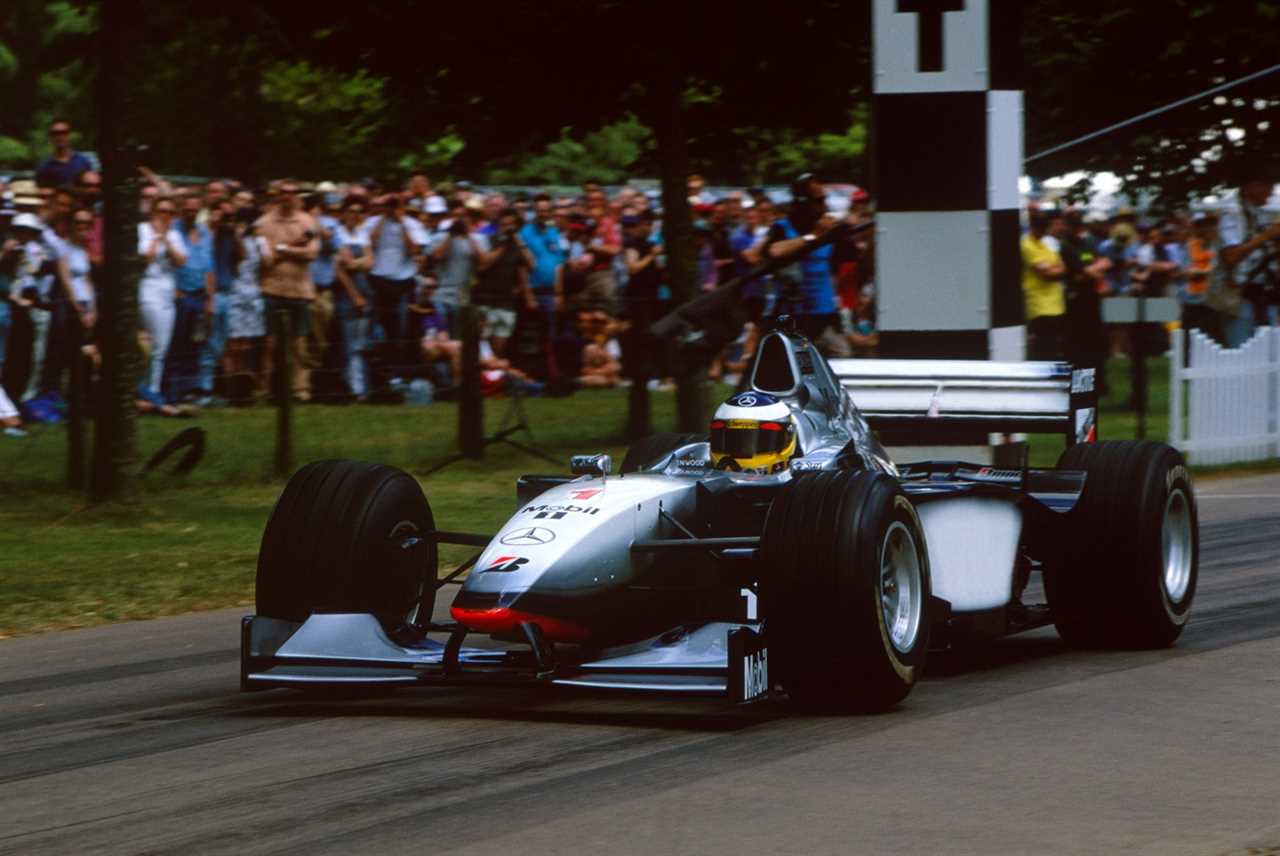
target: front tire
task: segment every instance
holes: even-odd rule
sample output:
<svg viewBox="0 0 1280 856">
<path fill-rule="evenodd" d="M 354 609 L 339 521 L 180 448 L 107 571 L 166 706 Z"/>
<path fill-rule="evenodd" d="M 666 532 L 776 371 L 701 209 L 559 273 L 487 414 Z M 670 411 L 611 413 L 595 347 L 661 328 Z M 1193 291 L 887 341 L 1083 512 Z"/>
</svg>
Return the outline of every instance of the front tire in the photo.
<svg viewBox="0 0 1280 856">
<path fill-rule="evenodd" d="M 1093 444 L 1079 444 L 1064 451 L 1057 468 L 1086 471 L 1085 489 L 1066 522 L 1068 532 L 1056 555 L 1045 559 L 1045 591 L 1060 635 L 1071 644 L 1086 647 L 1157 648 L 1171 646 L 1187 624 L 1198 580 L 1198 513 L 1189 472 L 1180 453 L 1165 444 L 1141 441 L 1116 441 Z"/>
<path fill-rule="evenodd" d="M 438 561 L 436 543 L 425 538 L 406 550 L 407 538 L 435 531 L 433 514 L 418 482 L 407 473 L 390 467 L 347 460 L 332 460 L 309 463 L 291 477 L 268 520 L 260 548 L 256 581 L 257 614 L 301 623 L 314 612 L 359 612 L 375 614 L 389 630 L 410 622 L 429 622 L 434 603 Z"/>
<path fill-rule="evenodd" d="M 929 626 L 927 610 L 931 592 L 927 547 L 918 515 L 896 480 L 882 473 L 863 471 L 839 471 L 801 477 L 790 482 L 772 503 L 763 535 L 761 592 L 769 649 L 782 684 L 792 698 L 809 706 L 847 711 L 876 711 L 890 708 L 906 697 L 922 673 L 928 646 Z"/>
</svg>

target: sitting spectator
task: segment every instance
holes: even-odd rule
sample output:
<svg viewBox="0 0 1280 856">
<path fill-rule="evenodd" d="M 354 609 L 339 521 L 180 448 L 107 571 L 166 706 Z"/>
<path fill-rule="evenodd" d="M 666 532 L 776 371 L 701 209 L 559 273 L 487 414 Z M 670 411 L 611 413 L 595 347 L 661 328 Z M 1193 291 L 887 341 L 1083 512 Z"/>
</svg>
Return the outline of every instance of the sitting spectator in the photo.
<svg viewBox="0 0 1280 856">
<path fill-rule="evenodd" d="M 454 385 L 454 379 L 460 376 L 461 342 L 451 338 L 444 319 L 437 310 L 434 301 L 433 286 L 422 287 L 418 301 L 411 307 L 419 331 L 421 355 L 431 372 L 431 378 L 437 387 L 450 387 Z"/>
<path fill-rule="evenodd" d="M 76 185 L 82 174 L 92 169 L 90 162 L 81 154 L 75 151 L 71 145 L 72 128 L 69 122 L 60 118 L 50 122 L 49 135 L 53 148 L 52 154 L 38 165 L 36 172 L 36 182 L 41 187 L 49 188 L 68 187 Z"/>
<path fill-rule="evenodd" d="M 853 350 L 854 356 L 861 357 L 876 357 L 878 348 L 878 334 L 875 327 L 874 308 L 874 291 L 870 286 L 864 286 L 860 292 L 853 310 L 849 331 L 846 335 Z"/>
</svg>

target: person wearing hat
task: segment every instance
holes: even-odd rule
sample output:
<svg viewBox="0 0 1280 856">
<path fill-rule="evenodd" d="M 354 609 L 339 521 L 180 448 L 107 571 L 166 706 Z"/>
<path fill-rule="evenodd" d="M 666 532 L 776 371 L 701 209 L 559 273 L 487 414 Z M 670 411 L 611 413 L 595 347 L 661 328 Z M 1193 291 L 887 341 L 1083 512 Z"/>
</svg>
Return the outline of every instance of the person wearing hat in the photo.
<svg viewBox="0 0 1280 856">
<path fill-rule="evenodd" d="M 829 243 L 774 274 L 778 289 L 778 314 L 794 314 L 801 330 L 826 356 L 847 357 L 851 355 L 849 344 L 842 334 L 830 264 L 833 248 Z M 826 211 L 825 188 L 812 173 L 802 173 L 792 184 L 792 201 L 786 216 L 775 221 L 770 228 L 766 252 L 770 258 L 782 258 L 803 249 L 835 225 L 835 221 Z"/>
<path fill-rule="evenodd" d="M 1280 308 L 1280 222 L 1264 209 L 1276 186 L 1270 177 L 1264 177 L 1254 168 L 1239 187 L 1237 202 L 1221 211 L 1218 231 L 1223 245 L 1219 258 L 1222 268 L 1221 287 L 1211 298 L 1223 316 L 1223 333 L 1228 347 L 1238 347 L 1252 337 L 1256 325 L 1280 323 L 1277 313 Z"/>
</svg>

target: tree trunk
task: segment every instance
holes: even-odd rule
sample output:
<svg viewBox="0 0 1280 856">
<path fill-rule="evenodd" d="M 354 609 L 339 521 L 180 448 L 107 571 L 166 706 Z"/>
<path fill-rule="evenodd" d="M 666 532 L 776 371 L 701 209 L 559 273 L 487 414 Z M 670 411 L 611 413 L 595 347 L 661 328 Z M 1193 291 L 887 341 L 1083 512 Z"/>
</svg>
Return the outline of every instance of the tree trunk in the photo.
<svg viewBox="0 0 1280 856">
<path fill-rule="evenodd" d="M 647 119 L 654 132 L 662 190 L 662 236 L 667 262 L 667 277 L 675 306 L 683 304 L 697 296 L 697 263 L 688 194 L 689 156 L 683 120 L 684 77 L 673 61 L 664 65 L 654 78 Z M 676 398 L 676 430 L 680 432 L 705 432 L 709 417 L 705 368 L 685 375 L 678 382 Z"/>
<path fill-rule="evenodd" d="M 130 72 L 137 67 L 143 18 L 137 0 L 113 0 L 100 6 L 98 93 L 98 144 L 103 166 L 104 205 L 104 257 L 99 286 L 98 344 L 102 361 L 99 381 L 95 388 L 93 459 L 89 495 L 94 502 L 119 498 L 131 492 L 138 459 L 136 429 L 136 386 L 141 373 L 141 360 L 137 342 L 138 320 L 137 286 L 139 270 L 136 248 L 136 219 L 139 190 L 130 135 L 137 84 Z"/>
</svg>

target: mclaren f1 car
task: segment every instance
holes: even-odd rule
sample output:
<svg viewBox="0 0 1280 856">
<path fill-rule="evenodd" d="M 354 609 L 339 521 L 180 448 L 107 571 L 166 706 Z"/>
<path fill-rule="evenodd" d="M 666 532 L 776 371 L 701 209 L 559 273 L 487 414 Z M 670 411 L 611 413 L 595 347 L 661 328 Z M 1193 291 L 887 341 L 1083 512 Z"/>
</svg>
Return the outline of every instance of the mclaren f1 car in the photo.
<svg viewBox="0 0 1280 856">
<path fill-rule="evenodd" d="M 606 455 L 575 456 L 569 475 L 522 477 L 515 486 L 516 511 L 496 534 L 470 534 L 439 527 L 417 479 L 393 468 L 344 459 L 307 464 L 289 480 L 266 525 L 257 568 L 256 613 L 242 623 L 241 683 L 245 690 L 354 683 L 423 684 L 509 683 L 717 695 L 739 703 L 775 696 L 826 709 L 879 710 L 901 702 L 919 679 L 929 650 L 1052 624 L 1075 646 L 1159 647 L 1173 644 L 1188 620 L 1198 572 L 1197 510 L 1191 477 L 1177 450 L 1152 442 L 1097 442 L 1091 371 L 1052 363 L 829 361 L 796 333 L 778 329 L 763 337 L 746 390 L 726 403 L 705 435 L 657 434 L 631 447 L 616 474 Z M 1034 431 L 1047 425 L 1064 432 L 1068 447 L 1053 470 L 940 461 L 896 465 L 876 436 L 935 431 Z M 477 555 L 439 579 L 440 544 L 473 545 Z M 445 622 L 433 617 L 439 591 L 460 580 Z M 1029 579 L 1042 575 L 1046 603 L 1024 603 Z"/>
</svg>

